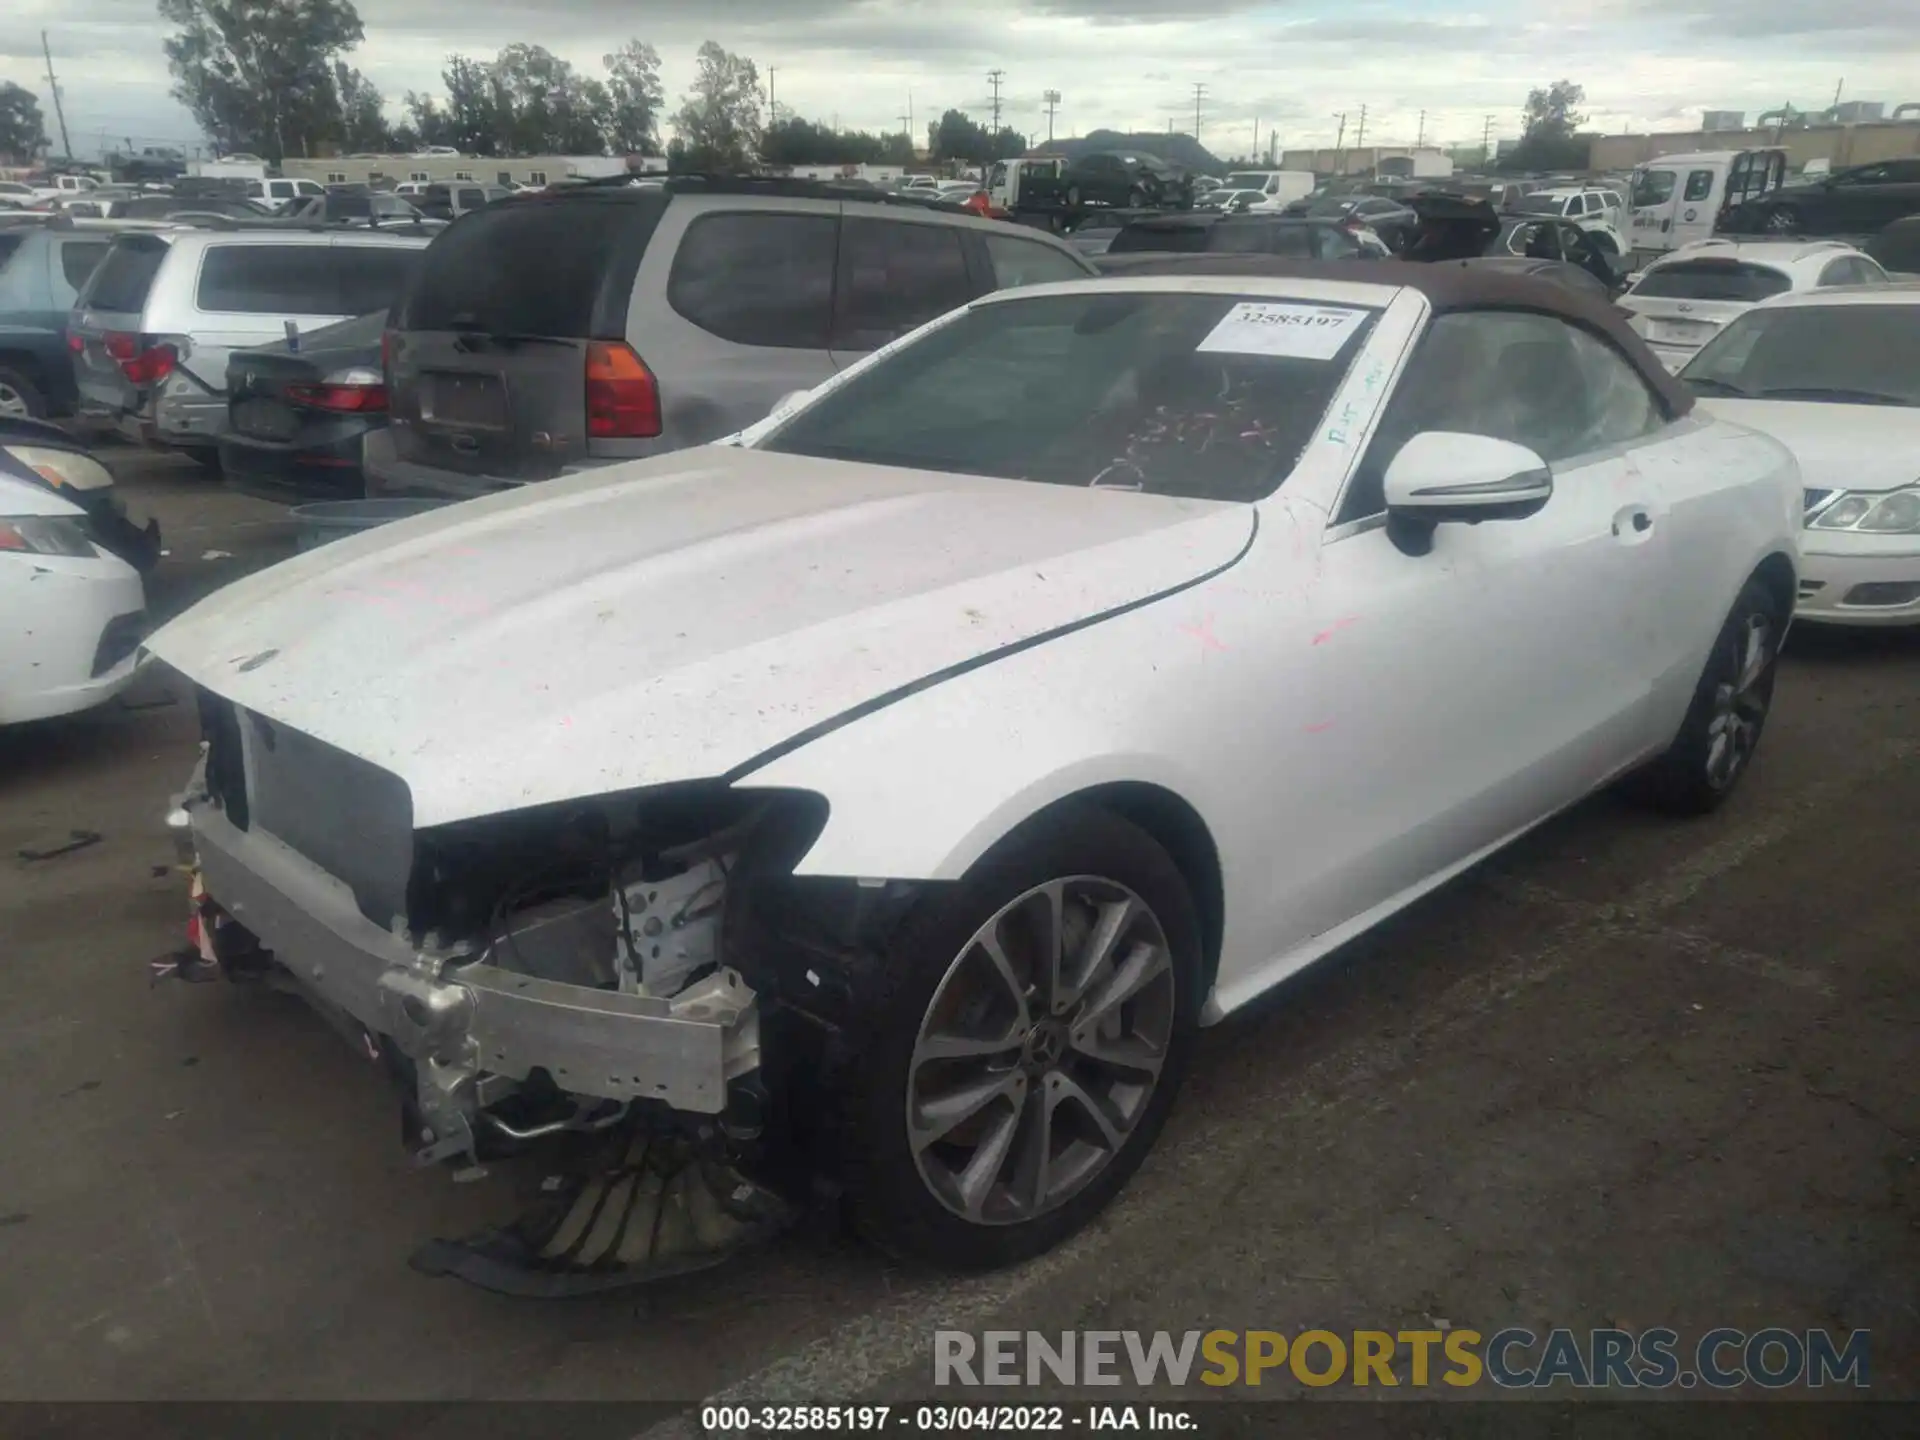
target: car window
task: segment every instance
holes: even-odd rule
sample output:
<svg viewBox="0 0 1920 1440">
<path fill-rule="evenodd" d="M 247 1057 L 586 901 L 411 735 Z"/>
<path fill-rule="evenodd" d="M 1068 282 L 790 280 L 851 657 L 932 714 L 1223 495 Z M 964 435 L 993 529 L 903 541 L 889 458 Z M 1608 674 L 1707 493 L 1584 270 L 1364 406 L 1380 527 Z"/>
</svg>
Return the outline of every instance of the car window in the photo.
<svg viewBox="0 0 1920 1440">
<path fill-rule="evenodd" d="M 1745 313 L 1704 348 L 1682 371 L 1682 380 L 1701 395 L 1788 398 L 1812 402 L 1869 403 L 1920 407 L 1920 325 L 1913 305 L 1839 303 L 1782 308 L 1762 307 Z"/>
<path fill-rule="evenodd" d="M 1312 239 L 1317 234 L 1342 235 L 1336 227 L 1273 223 L 1260 220 L 1228 221 L 1213 226 L 1206 234 L 1206 250 L 1218 253 L 1261 254 L 1302 258 L 1326 258 L 1316 256 Z"/>
<path fill-rule="evenodd" d="M 642 204 L 532 201 L 524 204 L 485 208 L 435 237 L 432 263 L 418 268 L 399 323 L 403 329 L 436 331 L 471 328 L 502 334 L 581 338 L 592 336 L 595 307 L 606 275 L 625 246 Z"/>
<path fill-rule="evenodd" d="M 1479 434 L 1526 446 L 1554 464 L 1646 433 L 1662 421 L 1658 405 L 1630 365 L 1604 343 L 1558 317 L 1514 311 L 1461 311 L 1437 316 L 1422 338 L 1339 509 L 1338 523 L 1364 519 L 1384 511 L 1384 475 L 1394 455 L 1411 438 L 1430 429 Z"/>
<path fill-rule="evenodd" d="M 968 302 L 973 293 L 958 228 L 848 216 L 842 223 L 832 345 L 835 350 L 864 351 L 878 348 L 923 323 Z"/>
<path fill-rule="evenodd" d="M 295 315 L 310 314 L 341 314 L 329 246 L 323 241 L 313 244 L 255 245 L 229 244 L 209 246 L 202 261 L 197 292 L 197 309 L 206 312 Z"/>
<path fill-rule="evenodd" d="M 142 311 L 153 281 L 169 251 L 168 243 L 155 237 L 131 236 L 117 240 L 89 279 L 78 304 L 113 313 L 137 314 Z"/>
<path fill-rule="evenodd" d="M 1638 172 L 1634 179 L 1631 198 L 1635 207 L 1649 207 L 1661 205 L 1672 199 L 1677 179 L 1676 171 L 1656 169 Z"/>
<path fill-rule="evenodd" d="M 749 211 L 708 213 L 689 224 L 674 260 L 668 286 L 668 302 L 680 315 L 714 335 L 743 345 L 826 350 L 829 341 L 837 223 L 832 216 Z"/>
<path fill-rule="evenodd" d="M 1676 260 L 1650 267 L 1632 289 L 1633 296 L 1752 303 L 1789 291 L 1792 287 L 1791 276 L 1776 267 L 1727 259 Z"/>
<path fill-rule="evenodd" d="M 1149 252 L 1198 253 L 1209 249 L 1209 226 L 1158 221 L 1130 224 L 1121 229 L 1112 242 L 1108 253 L 1116 254 Z"/>
<path fill-rule="evenodd" d="M 1712 170 L 1693 170 L 1688 174 L 1682 200 L 1688 203 L 1697 203 L 1707 201 L 1711 194 L 1715 176 Z"/>
<path fill-rule="evenodd" d="M 383 246 L 340 244 L 333 249 L 332 258 L 338 289 L 338 308 L 341 314 L 360 315 L 376 310 L 386 310 L 398 303 L 423 253 L 423 249 Z"/>
<path fill-rule="evenodd" d="M 19 248 L 24 237 L 23 232 L 12 232 L 0 231 L 0 270 L 4 270 L 9 259 Z"/>
<path fill-rule="evenodd" d="M 472 206 L 477 207 L 486 203 L 486 194 L 478 188 L 463 188 L 458 193 L 458 203 L 464 206 Z"/>
<path fill-rule="evenodd" d="M 1002 289 L 1086 278 L 1087 272 L 1070 257 L 1045 244 L 996 234 L 988 234 L 983 239 L 993 269 L 997 287 Z"/>
<path fill-rule="evenodd" d="M 59 256 L 62 275 L 68 286 L 76 292 L 83 288 L 93 271 L 105 257 L 110 247 L 110 241 L 87 241 L 69 240 L 61 243 Z"/>
<path fill-rule="evenodd" d="M 1074 486 L 1097 486 L 1218 500 L 1256 500 L 1282 484 L 1314 434 L 1343 375 L 1366 341 L 1375 311 L 1197 292 L 1100 291 L 999 300 L 968 310 L 807 405 L 760 443 L 777 452 Z"/>
</svg>

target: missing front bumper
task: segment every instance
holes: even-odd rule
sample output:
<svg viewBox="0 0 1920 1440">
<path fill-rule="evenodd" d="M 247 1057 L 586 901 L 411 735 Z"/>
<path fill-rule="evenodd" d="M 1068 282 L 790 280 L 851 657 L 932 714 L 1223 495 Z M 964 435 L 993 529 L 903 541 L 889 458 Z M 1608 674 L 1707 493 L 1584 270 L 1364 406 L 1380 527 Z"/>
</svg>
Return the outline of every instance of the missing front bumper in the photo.
<svg viewBox="0 0 1920 1440">
<path fill-rule="evenodd" d="M 390 1044 L 413 1061 L 437 1151 L 467 1150 L 458 1131 L 474 1124 L 500 1082 L 525 1082 L 542 1071 L 560 1091 L 590 1100 L 651 1101 L 695 1115 L 719 1115 L 728 1105 L 730 1082 L 758 1066 L 758 998 L 733 972 L 720 970 L 669 1000 L 565 984 L 435 952 L 367 920 L 346 887 L 258 828 L 242 832 L 210 803 L 188 807 L 193 845 L 207 895 L 253 935 L 315 1000 L 351 1019 L 374 1045 Z"/>
</svg>

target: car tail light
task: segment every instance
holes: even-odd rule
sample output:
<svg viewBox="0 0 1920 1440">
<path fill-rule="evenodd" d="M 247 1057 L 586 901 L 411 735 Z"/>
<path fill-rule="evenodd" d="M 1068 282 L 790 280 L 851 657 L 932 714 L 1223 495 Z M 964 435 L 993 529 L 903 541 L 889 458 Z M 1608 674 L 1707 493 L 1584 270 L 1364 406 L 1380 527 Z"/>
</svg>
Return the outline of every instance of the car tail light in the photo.
<svg viewBox="0 0 1920 1440">
<path fill-rule="evenodd" d="M 656 377 L 629 346 L 622 342 L 590 341 L 586 354 L 585 386 L 588 435 L 593 438 L 651 438 L 663 433 Z"/>
<path fill-rule="evenodd" d="M 285 387 L 285 398 L 292 405 L 340 413 L 374 413 L 387 411 L 388 395 L 386 386 L 378 380 L 340 383 L 331 380 L 316 384 L 290 384 Z"/>
<path fill-rule="evenodd" d="M 171 342 L 153 341 L 148 337 L 126 332 L 109 332 L 102 337 L 102 344 L 108 356 L 117 363 L 126 379 L 135 385 L 146 386 L 163 380 L 172 373 L 181 358 L 179 348 Z"/>
<path fill-rule="evenodd" d="M 78 355 L 84 352 L 85 343 L 83 337 L 76 333 L 69 333 L 67 340 L 67 347 L 72 354 Z"/>
</svg>

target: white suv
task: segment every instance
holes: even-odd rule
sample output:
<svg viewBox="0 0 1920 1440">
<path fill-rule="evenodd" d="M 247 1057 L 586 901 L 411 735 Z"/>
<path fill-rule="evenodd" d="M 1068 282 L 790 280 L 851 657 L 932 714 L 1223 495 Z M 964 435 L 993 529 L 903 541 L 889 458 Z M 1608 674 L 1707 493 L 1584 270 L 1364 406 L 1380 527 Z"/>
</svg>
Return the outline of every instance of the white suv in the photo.
<svg viewBox="0 0 1920 1440">
<path fill-rule="evenodd" d="M 1755 304 L 1778 295 L 1832 288 L 1886 283 L 1888 275 L 1873 259 L 1844 241 L 1734 240 L 1716 238 L 1687 245 L 1648 265 L 1616 303 L 1630 314 L 1630 322 L 1670 370 L 1678 370 L 1724 327 Z"/>
</svg>

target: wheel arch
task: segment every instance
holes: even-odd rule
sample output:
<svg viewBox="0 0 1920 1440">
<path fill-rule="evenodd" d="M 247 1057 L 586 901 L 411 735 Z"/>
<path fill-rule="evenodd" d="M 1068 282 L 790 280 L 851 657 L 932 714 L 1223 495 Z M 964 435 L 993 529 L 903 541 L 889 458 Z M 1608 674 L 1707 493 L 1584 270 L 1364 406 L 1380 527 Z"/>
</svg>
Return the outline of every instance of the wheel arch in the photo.
<svg viewBox="0 0 1920 1440">
<path fill-rule="evenodd" d="M 1790 619 L 1797 599 L 1798 580 L 1793 560 L 1783 552 L 1775 551 L 1764 556 L 1748 577 L 1764 585 L 1780 604 L 1782 615 Z"/>
</svg>

